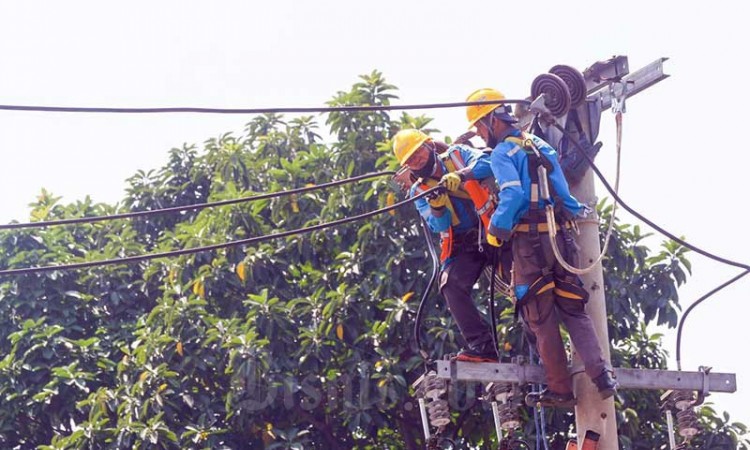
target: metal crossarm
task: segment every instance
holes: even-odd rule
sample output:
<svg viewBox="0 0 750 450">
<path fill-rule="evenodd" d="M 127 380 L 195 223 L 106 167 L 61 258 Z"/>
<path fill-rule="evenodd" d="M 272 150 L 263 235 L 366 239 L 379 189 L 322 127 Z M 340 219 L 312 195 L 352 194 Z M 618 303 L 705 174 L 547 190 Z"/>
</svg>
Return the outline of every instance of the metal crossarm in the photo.
<svg viewBox="0 0 750 450">
<path fill-rule="evenodd" d="M 662 370 L 617 368 L 613 370 L 621 389 L 676 390 L 686 390 L 703 391 L 707 387 L 708 392 L 717 392 L 732 393 L 736 391 L 736 375 L 731 373 L 712 373 Z M 538 384 L 544 383 L 544 372 L 542 366 L 510 363 L 480 363 L 437 361 L 437 377 L 460 381 L 527 383 Z"/>
<path fill-rule="evenodd" d="M 638 70 L 634 72 L 624 76 L 621 80 L 626 87 L 625 95 L 629 98 L 655 84 L 669 77 L 663 70 L 663 64 L 668 58 L 662 57 Z M 613 98 L 611 90 L 603 86 L 602 88 L 587 96 L 587 101 L 598 101 L 601 110 L 605 110 L 611 106 Z"/>
</svg>

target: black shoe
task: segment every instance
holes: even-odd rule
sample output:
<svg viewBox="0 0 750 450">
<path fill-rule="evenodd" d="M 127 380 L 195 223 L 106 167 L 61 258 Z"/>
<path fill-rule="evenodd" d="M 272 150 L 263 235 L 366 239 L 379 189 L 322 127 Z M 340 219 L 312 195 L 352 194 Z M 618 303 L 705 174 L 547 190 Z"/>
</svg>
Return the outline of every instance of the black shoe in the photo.
<svg viewBox="0 0 750 450">
<path fill-rule="evenodd" d="M 538 406 L 542 407 L 561 408 L 572 408 L 578 403 L 572 392 L 566 394 L 556 393 L 545 388 L 541 393 L 536 393 L 532 392 L 528 394 L 525 399 L 525 403 L 529 406 L 534 407 Z"/>
<path fill-rule="evenodd" d="M 457 361 L 468 362 L 492 362 L 496 363 L 499 362 L 499 357 L 497 352 L 493 347 L 493 345 L 486 345 L 478 348 L 471 347 L 461 350 L 453 359 Z"/>
<path fill-rule="evenodd" d="M 611 372 L 605 369 L 600 375 L 593 379 L 593 382 L 596 386 L 599 392 L 602 399 L 606 399 L 615 395 L 619 386 L 616 380 L 612 376 Z"/>
</svg>

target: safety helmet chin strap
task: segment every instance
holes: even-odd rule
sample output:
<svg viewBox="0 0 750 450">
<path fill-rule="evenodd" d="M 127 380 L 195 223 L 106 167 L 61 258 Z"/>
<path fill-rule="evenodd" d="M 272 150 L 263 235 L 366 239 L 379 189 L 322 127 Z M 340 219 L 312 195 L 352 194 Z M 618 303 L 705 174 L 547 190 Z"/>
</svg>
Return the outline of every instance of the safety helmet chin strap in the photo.
<svg viewBox="0 0 750 450">
<path fill-rule="evenodd" d="M 485 121 L 483 120 L 488 119 L 490 120 L 488 122 L 484 122 L 486 127 L 491 131 L 494 131 L 492 130 L 493 124 L 493 119 L 495 119 L 495 115 L 494 111 L 492 111 L 481 119 L 481 121 Z"/>
<path fill-rule="evenodd" d="M 500 118 L 495 115 L 497 114 L 493 111 L 481 119 L 489 118 L 489 122 L 482 122 L 487 128 L 489 132 L 488 142 L 485 143 L 491 148 L 494 148 L 498 143 L 505 139 L 509 132 L 514 128 L 511 124 Z M 500 121 L 504 124 L 506 128 L 504 132 L 499 132 L 495 129 L 494 125 L 496 120 Z M 506 106 L 501 106 L 497 108 L 503 108 Z M 504 109 L 503 112 L 507 112 Z"/>
</svg>

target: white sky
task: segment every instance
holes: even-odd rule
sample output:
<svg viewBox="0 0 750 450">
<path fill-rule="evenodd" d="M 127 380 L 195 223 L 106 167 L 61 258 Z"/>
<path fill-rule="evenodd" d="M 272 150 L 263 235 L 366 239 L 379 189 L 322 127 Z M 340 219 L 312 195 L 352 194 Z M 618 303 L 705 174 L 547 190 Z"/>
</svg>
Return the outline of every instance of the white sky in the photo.
<svg viewBox="0 0 750 450">
<path fill-rule="evenodd" d="M 617 2 L 383 1 L 373 2 L 336 1 L 278 2 L 215 1 L 106 2 L 94 1 L 0 2 L 0 104 L 131 107 L 194 106 L 227 108 L 321 106 L 337 91 L 348 89 L 359 75 L 378 68 L 400 91 L 400 104 L 460 101 L 478 87 L 496 87 L 512 98 L 527 97 L 533 77 L 560 63 L 582 69 L 618 53 L 629 57 L 631 72 L 661 57 L 669 57 L 664 69 L 671 77 L 628 101 L 624 132 L 621 196 L 644 215 L 700 247 L 735 261 L 750 262 L 745 211 L 740 210 L 750 160 L 741 135 L 750 98 L 744 77 L 747 50 L 741 43 L 750 41 L 742 2 L 714 1 L 689 6 L 684 2 Z M 0 177 L 0 222 L 28 221 L 28 205 L 44 187 L 68 202 L 90 195 L 95 201 L 115 203 L 124 197 L 124 180 L 140 169 L 156 169 L 164 165 L 169 148 L 203 141 L 227 131 L 241 132 L 249 117 L 188 114 L 154 115 L 109 115 L 0 112 L 0 149 L 5 169 Z M 736 419 L 750 425 L 750 366 L 741 343 L 750 340 L 746 300 L 750 283 L 745 278 L 697 308 L 689 317 L 683 340 L 683 369 L 695 371 L 700 364 L 738 374 L 737 394 L 715 394 L 709 399 Z M 694 275 L 680 292 L 685 306 L 738 271 L 693 254 Z M 463 110 L 425 111 L 443 133 L 456 136 L 466 129 Z M 613 117 L 607 112 L 599 138 L 606 144 L 597 163 L 614 180 Z M 674 332 L 669 332 L 665 343 L 674 359 Z"/>
</svg>

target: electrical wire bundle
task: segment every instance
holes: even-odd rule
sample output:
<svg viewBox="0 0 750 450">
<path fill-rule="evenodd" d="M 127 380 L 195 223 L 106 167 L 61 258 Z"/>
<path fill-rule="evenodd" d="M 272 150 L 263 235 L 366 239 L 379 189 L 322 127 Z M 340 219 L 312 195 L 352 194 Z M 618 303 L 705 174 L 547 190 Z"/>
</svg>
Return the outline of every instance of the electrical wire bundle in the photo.
<svg viewBox="0 0 750 450">
<path fill-rule="evenodd" d="M 154 259 L 171 257 L 251 244 L 294 235 L 299 235 L 360 221 L 394 210 L 430 195 L 442 187 L 438 186 L 403 201 L 365 213 L 311 226 L 211 245 L 163 252 L 128 256 L 120 258 L 55 265 L 8 269 L 0 269 L 0 278 L 46 272 L 79 269 L 98 266 L 135 263 Z M 529 100 L 515 100 L 505 99 L 501 101 L 444 103 L 409 105 L 344 106 L 320 108 L 266 108 L 232 109 L 182 107 L 150 108 L 98 108 L 0 105 L 0 110 L 14 111 L 105 113 L 200 113 L 233 114 L 304 113 L 357 112 L 445 108 L 487 104 L 528 104 Z M 132 212 L 102 216 L 24 223 L 15 223 L 0 225 L 0 230 L 14 230 L 78 224 L 139 217 L 256 201 L 277 197 L 288 196 L 394 174 L 394 172 L 386 171 L 365 174 L 319 185 L 216 202 L 145 211 Z M 693 251 L 720 263 L 744 269 L 741 273 L 711 290 L 689 306 L 680 319 L 678 327 L 676 355 L 678 370 L 681 370 L 681 340 L 683 327 L 687 317 L 692 310 L 711 296 L 750 273 L 750 265 L 723 258 L 689 243 L 664 229 L 641 214 L 624 202 L 576 139 L 569 139 L 613 198 L 617 204 L 668 238 Z M 569 133 L 558 125 L 553 125 L 570 138 Z M 418 331 L 414 330 L 417 343 L 421 348 Z M 419 305 L 418 317 L 422 314 L 423 304 Z M 544 419 L 542 415 L 541 420 L 543 429 Z M 433 280 L 437 274 L 433 271 Z M 540 418 L 535 416 L 537 424 Z M 424 357 L 425 352 L 420 349 Z"/>
</svg>

